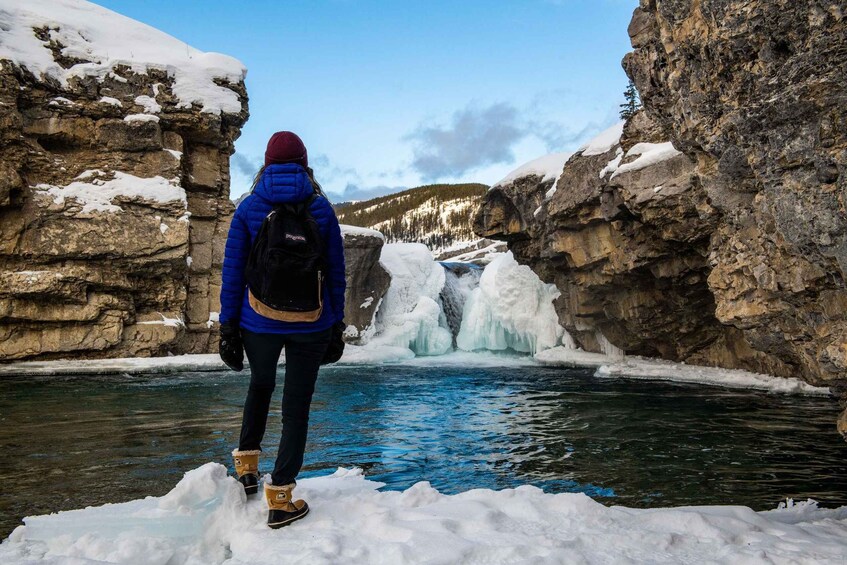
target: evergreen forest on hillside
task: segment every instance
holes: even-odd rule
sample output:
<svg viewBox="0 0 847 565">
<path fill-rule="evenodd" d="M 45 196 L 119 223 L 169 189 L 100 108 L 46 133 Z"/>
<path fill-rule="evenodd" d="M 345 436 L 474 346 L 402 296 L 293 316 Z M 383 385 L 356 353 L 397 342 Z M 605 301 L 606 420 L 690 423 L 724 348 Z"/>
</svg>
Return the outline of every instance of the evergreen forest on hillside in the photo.
<svg viewBox="0 0 847 565">
<path fill-rule="evenodd" d="M 482 196 L 488 188 L 485 184 L 475 183 L 461 184 L 441 184 L 427 185 L 365 201 L 335 205 L 339 223 L 376 229 L 385 234 L 387 242 L 421 242 L 433 249 L 448 247 L 455 242 L 475 239 L 471 226 L 472 217 Z"/>
</svg>

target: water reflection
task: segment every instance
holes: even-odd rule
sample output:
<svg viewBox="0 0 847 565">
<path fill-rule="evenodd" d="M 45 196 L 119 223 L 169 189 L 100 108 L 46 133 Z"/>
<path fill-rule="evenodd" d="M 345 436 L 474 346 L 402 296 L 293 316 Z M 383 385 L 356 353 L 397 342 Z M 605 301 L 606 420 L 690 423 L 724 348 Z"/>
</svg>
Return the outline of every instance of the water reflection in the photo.
<svg viewBox="0 0 847 565">
<path fill-rule="evenodd" d="M 505 368 L 337 367 L 323 371 L 316 391 L 304 477 L 328 472 L 339 466 L 359 466 L 392 489 L 404 489 L 419 480 L 429 480 L 439 491 L 451 493 L 477 487 L 504 488 L 530 483 L 552 492 L 584 492 L 604 502 L 634 506 L 724 503 L 772 509 L 784 497 L 815 498 L 827 505 L 847 504 L 847 479 L 843 470 L 847 447 L 833 428 L 838 406 L 830 399 L 782 396 L 684 385 L 594 379 L 587 372 L 537 367 Z M 0 534 L 6 535 L 22 516 L 166 493 L 185 471 L 212 459 L 226 463 L 237 436 L 247 377 L 232 373 L 193 373 L 170 376 L 8 380 L 0 383 L 0 479 L 10 487 L 0 491 Z M 278 441 L 280 385 L 275 398 L 265 446 L 272 447 Z M 262 460 L 262 471 L 270 470 L 271 456 Z"/>
</svg>

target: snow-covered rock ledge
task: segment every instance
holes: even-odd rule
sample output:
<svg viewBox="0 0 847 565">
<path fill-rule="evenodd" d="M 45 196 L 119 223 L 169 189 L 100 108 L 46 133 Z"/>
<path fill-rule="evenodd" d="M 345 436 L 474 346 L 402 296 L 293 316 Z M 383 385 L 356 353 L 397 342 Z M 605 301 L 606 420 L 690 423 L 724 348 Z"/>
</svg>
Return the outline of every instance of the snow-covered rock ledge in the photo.
<svg viewBox="0 0 847 565">
<path fill-rule="evenodd" d="M 831 394 L 829 388 L 812 386 L 798 379 L 781 378 L 744 371 L 692 365 L 632 356 L 618 357 L 566 348 L 560 346 L 542 351 L 533 356 L 490 351 L 473 352 L 460 350 L 433 356 L 415 356 L 408 348 L 385 344 L 376 343 L 363 346 L 347 344 L 344 355 L 336 367 L 388 364 L 398 364 L 414 366 L 445 366 L 490 367 L 543 365 L 576 368 L 594 368 L 596 377 L 670 381 L 718 387 L 759 390 L 776 393 L 827 396 Z M 160 374 L 203 371 L 224 371 L 228 369 L 216 354 L 190 354 L 165 357 L 35 361 L 0 364 L 0 377 L 96 375 L 121 374 Z M 280 366 L 285 364 L 284 352 L 280 359 Z"/>
<path fill-rule="evenodd" d="M 247 500 L 240 485 L 219 464 L 209 463 L 191 471 L 166 496 L 29 518 L 0 545 L 0 561 L 7 564 L 40 563 L 229 564 L 314 563 L 686 563 L 721 562 L 744 563 L 843 563 L 847 558 L 847 507 L 821 510 L 813 501 L 783 504 L 776 510 L 757 512 L 742 506 L 710 506 L 646 509 L 604 506 L 583 494 L 547 494 L 532 485 L 498 491 L 476 489 L 450 496 L 440 493 L 424 481 L 402 492 L 380 492 L 381 483 L 367 480 L 359 469 L 340 469 L 331 475 L 301 480 L 297 492 L 311 504 L 310 516 L 280 531 L 265 527 L 267 506 L 261 496 Z"/>
<path fill-rule="evenodd" d="M 79 359 L 16 362 L 0 365 L 0 377 L 50 376 L 129 374 L 162 374 L 193 371 L 222 371 L 228 369 L 217 354 L 186 354 L 173 356 L 141 358 Z"/>
<path fill-rule="evenodd" d="M 760 390 L 776 393 L 828 396 L 832 393 L 828 387 L 817 387 L 795 378 L 784 378 L 741 370 L 693 365 L 635 356 L 617 357 L 561 347 L 557 347 L 537 353 L 534 359 L 545 365 L 580 368 L 593 367 L 597 377 L 671 381 L 729 388 Z"/>
</svg>

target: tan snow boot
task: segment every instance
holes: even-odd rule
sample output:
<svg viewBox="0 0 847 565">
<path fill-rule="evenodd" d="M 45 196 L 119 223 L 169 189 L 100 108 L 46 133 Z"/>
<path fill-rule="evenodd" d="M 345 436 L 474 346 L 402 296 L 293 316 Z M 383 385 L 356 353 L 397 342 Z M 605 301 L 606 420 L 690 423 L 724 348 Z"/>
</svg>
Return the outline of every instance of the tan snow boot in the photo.
<svg viewBox="0 0 847 565">
<path fill-rule="evenodd" d="M 240 451 L 236 449 L 232 452 L 236 473 L 239 481 L 244 487 L 246 495 L 256 494 L 258 491 L 259 475 L 258 468 L 258 460 L 261 450 L 256 450 Z"/>
<path fill-rule="evenodd" d="M 268 522 L 269 527 L 275 529 L 285 526 L 305 516 L 309 510 L 308 504 L 302 500 L 292 500 L 292 491 L 295 486 L 295 483 L 279 486 L 265 483 L 264 488 L 269 509 Z"/>
</svg>

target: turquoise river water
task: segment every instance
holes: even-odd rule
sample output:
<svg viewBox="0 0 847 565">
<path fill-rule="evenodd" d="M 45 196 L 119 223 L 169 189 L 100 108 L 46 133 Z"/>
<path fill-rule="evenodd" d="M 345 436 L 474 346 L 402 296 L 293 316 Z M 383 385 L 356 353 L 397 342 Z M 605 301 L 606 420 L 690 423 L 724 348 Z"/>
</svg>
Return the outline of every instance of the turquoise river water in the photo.
<svg viewBox="0 0 847 565">
<path fill-rule="evenodd" d="M 829 398 L 782 395 L 681 384 L 594 378 L 590 371 L 537 367 L 414 367 L 398 365 L 333 367 L 322 370 L 315 395 L 303 478 L 331 472 L 339 466 L 363 468 L 367 477 L 387 483 L 386 489 L 404 489 L 423 479 L 446 494 L 479 487 L 501 489 L 530 483 L 551 492 L 585 492 L 603 503 L 637 507 L 737 503 L 759 509 L 773 508 L 787 497 L 817 499 L 823 506 L 847 505 L 847 446 L 834 429 L 838 406 Z M 211 460 L 231 465 L 229 454 L 236 442 L 247 381 L 246 373 L 219 372 L 169 375 L 6 379 L 0 382 L 0 480 L 0 537 L 5 537 L 24 516 L 166 493 L 189 470 Z M 282 387 L 277 387 L 261 468 L 269 472 L 279 434 L 279 397 Z"/>
</svg>

